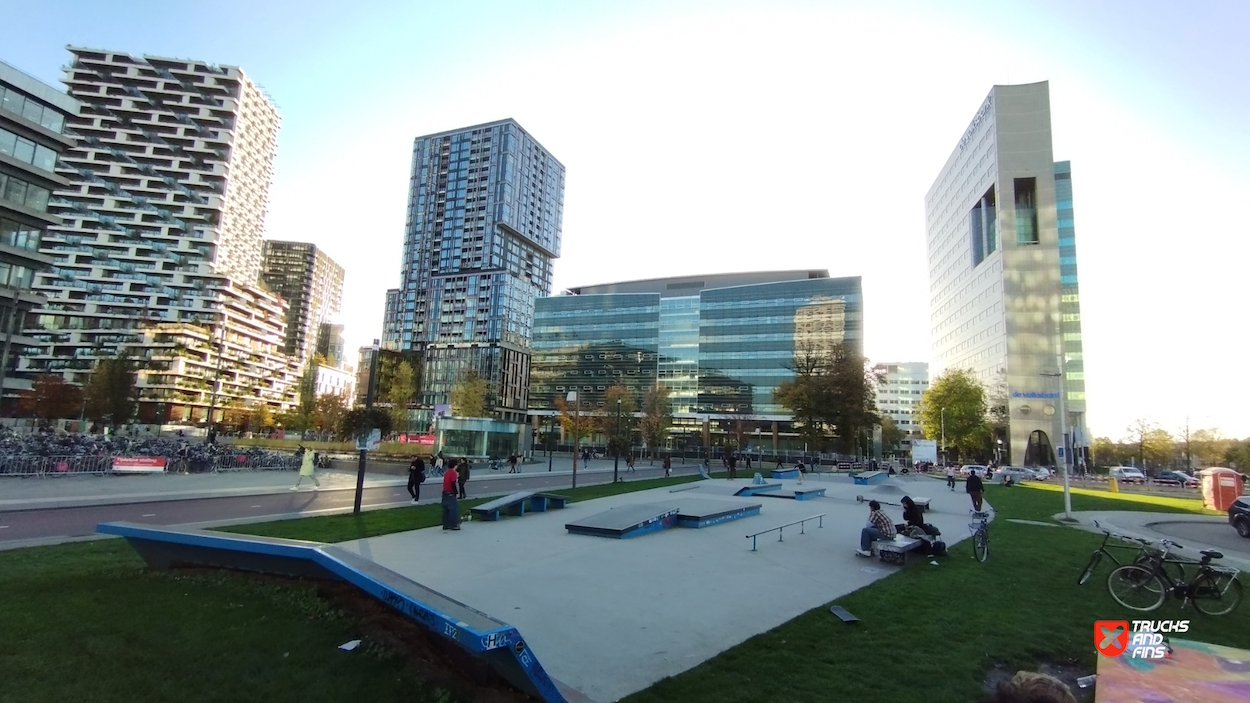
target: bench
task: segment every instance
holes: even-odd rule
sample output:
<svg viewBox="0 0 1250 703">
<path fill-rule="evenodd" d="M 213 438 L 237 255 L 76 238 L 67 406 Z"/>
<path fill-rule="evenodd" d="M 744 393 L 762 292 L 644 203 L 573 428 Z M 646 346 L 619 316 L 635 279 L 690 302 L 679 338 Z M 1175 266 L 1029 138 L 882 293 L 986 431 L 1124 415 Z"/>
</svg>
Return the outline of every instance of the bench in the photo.
<svg viewBox="0 0 1250 703">
<path fill-rule="evenodd" d="M 920 507 L 923 511 L 927 512 L 930 506 L 931 499 L 926 497 L 913 497 L 912 499 L 915 504 Z"/>
<path fill-rule="evenodd" d="M 530 491 L 520 491 L 471 508 L 470 512 L 474 519 L 489 521 L 498 521 L 502 513 L 519 516 L 523 515 L 528 510 L 532 512 L 544 512 L 551 508 L 564 508 L 569 499 L 560 495 Z"/>
<path fill-rule="evenodd" d="M 895 565 L 904 565 L 907 553 L 923 548 L 927 549 L 930 543 L 926 540 L 913 538 L 902 537 L 892 540 L 879 540 L 874 542 L 872 546 L 873 550 L 879 557 L 882 562 Z"/>
</svg>

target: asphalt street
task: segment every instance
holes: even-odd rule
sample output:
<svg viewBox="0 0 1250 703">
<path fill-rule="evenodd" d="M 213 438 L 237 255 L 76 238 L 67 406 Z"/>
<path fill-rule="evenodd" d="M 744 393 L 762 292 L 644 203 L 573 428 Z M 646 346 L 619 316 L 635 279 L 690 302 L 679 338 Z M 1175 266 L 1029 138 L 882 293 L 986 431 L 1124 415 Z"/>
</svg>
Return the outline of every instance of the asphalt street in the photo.
<svg viewBox="0 0 1250 703">
<path fill-rule="evenodd" d="M 97 524 L 112 521 L 126 521 L 159 525 L 173 525 L 228 521 L 243 522 L 350 511 L 354 502 L 354 490 L 332 490 L 316 492 L 302 489 L 298 492 L 147 502 L 137 502 L 85 507 L 72 507 L 0 512 L 0 549 L 7 543 L 62 537 L 81 537 L 93 535 Z M 512 478 L 501 477 L 478 481 L 470 480 L 466 487 L 467 496 L 503 495 L 520 490 L 565 488 L 571 486 L 570 474 L 528 473 Z M 404 486 L 367 488 L 362 494 L 362 507 L 397 506 L 411 501 Z M 431 477 L 421 487 L 422 504 L 439 501 L 441 479 Z M 611 483 L 612 472 L 592 472 L 578 475 L 578 486 Z M 663 470 L 658 465 L 654 468 L 644 465 L 625 477 L 629 479 L 663 476 Z M 674 468 L 674 474 L 694 472 L 693 464 Z"/>
</svg>

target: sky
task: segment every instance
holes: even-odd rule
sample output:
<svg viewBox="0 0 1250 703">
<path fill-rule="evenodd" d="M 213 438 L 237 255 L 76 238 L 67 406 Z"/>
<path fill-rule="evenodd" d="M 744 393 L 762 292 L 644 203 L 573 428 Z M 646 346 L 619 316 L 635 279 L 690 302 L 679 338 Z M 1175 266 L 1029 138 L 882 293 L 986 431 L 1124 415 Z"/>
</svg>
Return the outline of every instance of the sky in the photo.
<svg viewBox="0 0 1250 703">
<path fill-rule="evenodd" d="M 1245 328 L 1250 178 L 1250 4 L 1238 2 L 814 2 L 786 1 L 481 2 L 222 0 L 209 4 L 176 1 L 0 0 L 0 16 L 10 18 L 0 59 L 58 86 L 71 44 L 239 66 L 271 95 L 283 118 L 265 236 L 314 242 L 347 269 L 341 320 L 352 349 L 380 336 L 385 290 L 398 285 L 412 143 L 416 136 L 512 117 L 567 167 L 562 250 L 555 266 L 554 289 L 628 279 L 760 269 L 826 268 L 831 275 L 863 277 L 865 353 L 874 362 L 931 360 L 923 197 L 993 84 L 1050 82 L 1054 159 L 1072 161 L 1089 424 L 1093 434 L 1119 440 L 1138 417 L 1172 431 L 1215 427 L 1228 436 L 1250 437 L 1249 377 L 1237 376 L 1250 334 Z"/>
</svg>

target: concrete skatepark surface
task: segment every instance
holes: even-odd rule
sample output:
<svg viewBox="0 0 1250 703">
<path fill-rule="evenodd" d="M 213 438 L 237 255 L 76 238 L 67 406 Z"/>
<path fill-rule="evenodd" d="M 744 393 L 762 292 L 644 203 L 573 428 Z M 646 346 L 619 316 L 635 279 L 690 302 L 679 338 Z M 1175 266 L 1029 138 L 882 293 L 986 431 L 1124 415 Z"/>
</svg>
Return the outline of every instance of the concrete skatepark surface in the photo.
<svg viewBox="0 0 1250 703">
<path fill-rule="evenodd" d="M 854 485 L 849 476 L 828 476 L 805 484 L 828 488 L 826 497 L 802 501 L 723 496 L 723 485 L 750 485 L 750 479 L 701 481 L 712 491 L 656 489 L 571 504 L 563 510 L 505 518 L 498 522 L 467 521 L 458 533 L 432 528 L 346 542 L 339 545 L 518 628 L 549 673 L 599 702 L 614 701 L 686 670 L 747 639 L 894 572 L 898 568 L 853 555 L 869 509 L 854 499 L 874 487 Z M 714 496 L 717 502 L 764 503 L 759 515 L 700 529 L 676 528 L 625 540 L 566 533 L 565 524 L 618 506 L 673 503 Z M 893 481 L 899 493 L 932 498 L 927 520 L 938 526 L 948 546 L 968 537 L 968 496 L 947 490 L 943 481 L 918 477 Z M 776 531 L 760 537 L 756 553 L 745 535 L 826 512 L 823 529 L 809 522 L 801 535 L 798 526 L 786 529 L 784 541 L 778 542 Z M 919 557 L 903 568 L 935 568 Z M 901 508 L 884 506 L 888 515 L 901 523 Z M 798 481 L 780 481 L 785 489 L 795 489 Z"/>
</svg>

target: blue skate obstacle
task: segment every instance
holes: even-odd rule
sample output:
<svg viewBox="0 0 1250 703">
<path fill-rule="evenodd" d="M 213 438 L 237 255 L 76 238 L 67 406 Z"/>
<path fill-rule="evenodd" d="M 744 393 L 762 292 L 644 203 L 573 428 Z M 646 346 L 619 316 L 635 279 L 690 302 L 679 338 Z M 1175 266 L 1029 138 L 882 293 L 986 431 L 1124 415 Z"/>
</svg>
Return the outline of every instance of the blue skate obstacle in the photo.
<svg viewBox="0 0 1250 703">
<path fill-rule="evenodd" d="M 499 521 L 501 514 L 521 516 L 527 512 L 545 512 L 550 508 L 564 508 L 569 501 L 567 497 L 554 494 L 531 491 L 520 491 L 471 508 L 470 512 L 474 519 L 486 521 Z"/>
<path fill-rule="evenodd" d="M 98 524 L 96 532 L 124 537 L 151 568 L 164 570 L 181 566 L 205 566 L 345 582 L 371 595 L 437 637 L 487 665 L 511 686 L 545 703 L 592 703 L 586 696 L 549 676 L 516 628 L 413 581 L 355 553 L 336 546 L 307 541 L 222 533 L 193 529 L 160 527 L 122 522 Z"/>
<path fill-rule="evenodd" d="M 569 533 L 626 539 L 676 527 L 699 529 L 759 514 L 762 504 L 757 504 L 689 499 L 683 499 L 670 504 L 634 505 L 619 507 L 566 524 Z"/>
<path fill-rule="evenodd" d="M 821 497 L 825 497 L 826 488 L 810 488 L 798 487 L 791 490 L 778 490 L 763 492 L 757 494 L 761 497 L 781 498 L 799 500 L 806 500 Z"/>
</svg>

